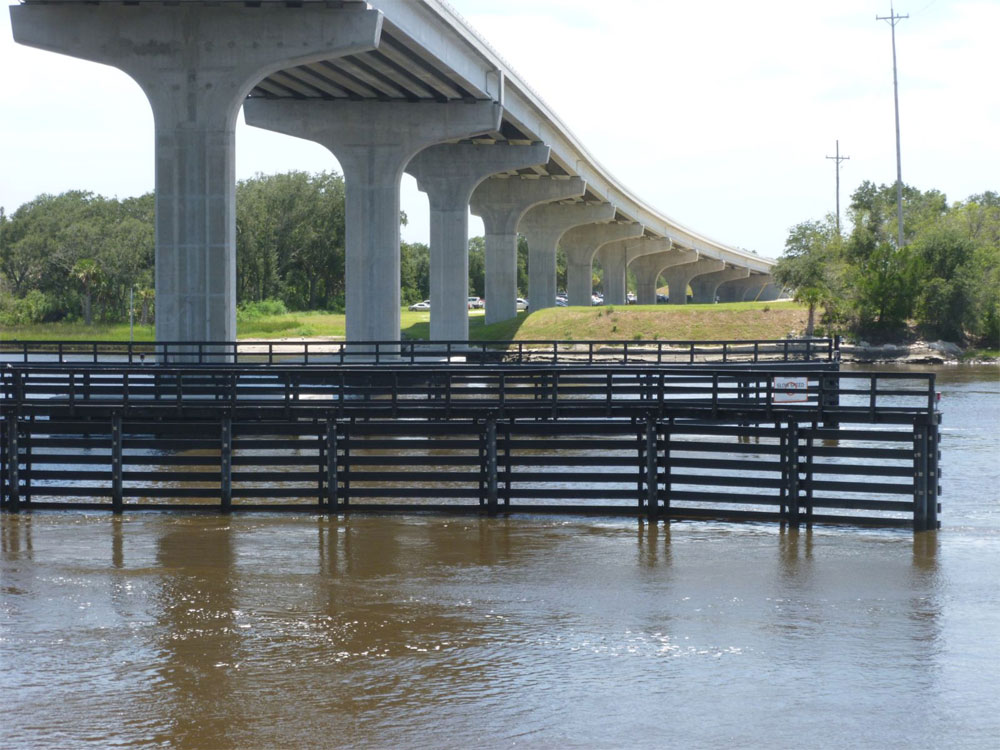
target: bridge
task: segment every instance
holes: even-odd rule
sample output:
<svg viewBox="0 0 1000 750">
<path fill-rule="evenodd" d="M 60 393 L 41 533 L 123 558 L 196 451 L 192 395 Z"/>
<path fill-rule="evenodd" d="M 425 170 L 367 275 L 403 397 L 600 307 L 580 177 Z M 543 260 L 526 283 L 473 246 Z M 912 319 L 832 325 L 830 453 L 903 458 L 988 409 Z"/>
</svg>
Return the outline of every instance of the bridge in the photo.
<svg viewBox="0 0 1000 750">
<path fill-rule="evenodd" d="M 400 340 L 399 192 L 402 173 L 410 173 L 430 199 L 431 338 L 467 341 L 468 211 L 482 217 L 486 236 L 486 323 L 516 316 L 516 245 L 519 232 L 529 243 L 529 301 L 532 311 L 555 305 L 557 247 L 567 254 L 569 304 L 590 304 L 593 261 L 604 267 L 606 303 L 624 304 L 626 268 L 635 269 L 639 303 L 654 303 L 657 279 L 664 276 L 672 292 L 692 286 L 695 302 L 776 298 L 778 291 L 770 274 L 774 261 L 716 242 L 668 217 L 632 194 L 592 157 L 544 102 L 454 10 L 439 0 L 217 0 L 209 2 L 23 0 L 9 9 L 16 42 L 112 66 L 131 76 L 146 93 L 155 119 L 156 252 L 155 269 L 157 340 L 170 342 L 235 341 L 235 123 L 241 106 L 248 124 L 319 142 L 342 164 L 346 190 L 346 321 L 348 342 Z M 670 303 L 684 304 L 687 294 L 670 294 Z"/>
</svg>

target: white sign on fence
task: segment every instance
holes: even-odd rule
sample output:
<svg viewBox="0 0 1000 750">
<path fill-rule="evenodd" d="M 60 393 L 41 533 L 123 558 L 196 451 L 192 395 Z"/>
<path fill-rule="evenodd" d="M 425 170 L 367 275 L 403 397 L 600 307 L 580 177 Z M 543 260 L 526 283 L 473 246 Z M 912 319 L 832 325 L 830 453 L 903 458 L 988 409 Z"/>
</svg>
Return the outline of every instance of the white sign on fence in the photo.
<svg viewBox="0 0 1000 750">
<path fill-rule="evenodd" d="M 807 378 L 803 377 L 777 376 L 773 378 L 773 390 L 772 403 L 787 403 L 804 402 L 808 400 L 808 383 Z"/>
</svg>

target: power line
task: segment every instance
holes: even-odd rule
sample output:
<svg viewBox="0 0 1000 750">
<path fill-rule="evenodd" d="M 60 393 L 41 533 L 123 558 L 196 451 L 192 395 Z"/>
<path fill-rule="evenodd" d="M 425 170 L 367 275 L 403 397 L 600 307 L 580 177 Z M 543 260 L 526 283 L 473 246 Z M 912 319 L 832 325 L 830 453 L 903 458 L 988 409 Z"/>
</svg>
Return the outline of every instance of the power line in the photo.
<svg viewBox="0 0 1000 750">
<path fill-rule="evenodd" d="M 895 27 L 899 20 L 909 18 L 909 16 L 895 14 L 892 4 L 890 4 L 890 17 L 876 16 L 876 20 L 884 20 L 889 22 L 892 32 L 893 76 L 895 113 L 897 172 L 897 214 L 898 236 L 897 247 L 901 248 L 903 244 L 903 226 L 902 193 L 900 135 L 899 118 L 898 87 L 895 38 Z"/>
<path fill-rule="evenodd" d="M 840 220 L 840 178 L 839 180 L 841 162 L 851 158 L 848 156 L 840 156 L 839 147 L 839 138 L 836 142 L 836 146 L 835 157 L 827 156 L 824 158 L 835 160 L 836 180 L 836 226 L 838 237 L 841 233 Z"/>
</svg>

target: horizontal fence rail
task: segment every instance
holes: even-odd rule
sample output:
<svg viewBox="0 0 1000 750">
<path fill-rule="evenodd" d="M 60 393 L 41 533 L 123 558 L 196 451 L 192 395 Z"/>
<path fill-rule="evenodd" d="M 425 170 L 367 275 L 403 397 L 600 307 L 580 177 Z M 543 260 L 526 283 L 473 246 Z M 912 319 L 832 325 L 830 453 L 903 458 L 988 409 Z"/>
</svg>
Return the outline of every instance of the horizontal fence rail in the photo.
<svg viewBox="0 0 1000 750">
<path fill-rule="evenodd" d="M 294 342 L 255 341 L 219 342 L 133 342 L 0 341 L 0 360 L 25 362 L 38 361 L 142 364 L 147 363 L 268 365 L 279 364 L 325 365 L 336 364 L 382 364 L 477 363 L 483 365 L 508 364 L 609 364 L 614 363 L 703 364 L 799 362 L 835 362 L 839 360 L 839 337 L 767 340 L 643 341 L 564 341 L 536 340 L 481 342 L 467 341 L 376 341 L 358 342 L 316 341 Z"/>
<path fill-rule="evenodd" d="M 7 364 L 0 371 L 0 389 L 5 407 L 42 414 L 84 415 L 119 410 L 126 413 L 195 417 L 200 413 L 231 411 L 259 416 L 330 411 L 340 418 L 477 417 L 490 410 L 502 417 L 551 418 L 602 416 L 634 417 L 649 414 L 696 417 L 738 417 L 744 412 L 771 422 L 774 418 L 861 420 L 874 423 L 910 422 L 915 414 L 932 414 L 935 408 L 934 374 L 848 372 L 776 368 L 756 369 L 626 366 L 548 368 L 524 366 L 512 370 L 459 366 L 429 372 L 407 367 L 310 368 L 272 367 L 265 370 L 232 366 L 172 367 Z"/>
<path fill-rule="evenodd" d="M 330 367 L 213 365 L 189 366 L 85 363 L 7 364 L 0 369 L 0 490 L 4 509 L 86 507 L 114 510 L 154 508 L 341 511 L 440 510 L 495 513 L 505 511 L 641 514 L 651 517 L 775 520 L 792 524 L 834 522 L 931 529 L 938 527 L 938 429 L 933 374 L 840 372 L 823 366 L 691 367 L 642 364 L 492 366 L 465 363 L 438 369 L 415 368 L 405 363 Z"/>
</svg>

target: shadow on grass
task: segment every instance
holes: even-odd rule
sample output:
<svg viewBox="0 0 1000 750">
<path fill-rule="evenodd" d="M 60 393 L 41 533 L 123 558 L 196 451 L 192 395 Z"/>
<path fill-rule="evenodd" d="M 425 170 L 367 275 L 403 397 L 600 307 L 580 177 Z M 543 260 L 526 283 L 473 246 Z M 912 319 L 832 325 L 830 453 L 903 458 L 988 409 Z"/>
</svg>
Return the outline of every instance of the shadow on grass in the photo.
<svg viewBox="0 0 1000 750">
<path fill-rule="evenodd" d="M 485 317 L 480 315 L 470 316 L 469 323 L 469 339 L 473 341 L 509 341 L 514 339 L 518 331 L 527 318 L 529 313 L 525 311 L 520 311 L 515 318 L 489 325 L 485 325 Z M 425 340 L 429 339 L 430 333 L 429 321 L 424 320 L 410 324 L 401 330 L 403 339 L 416 339 Z"/>
</svg>

